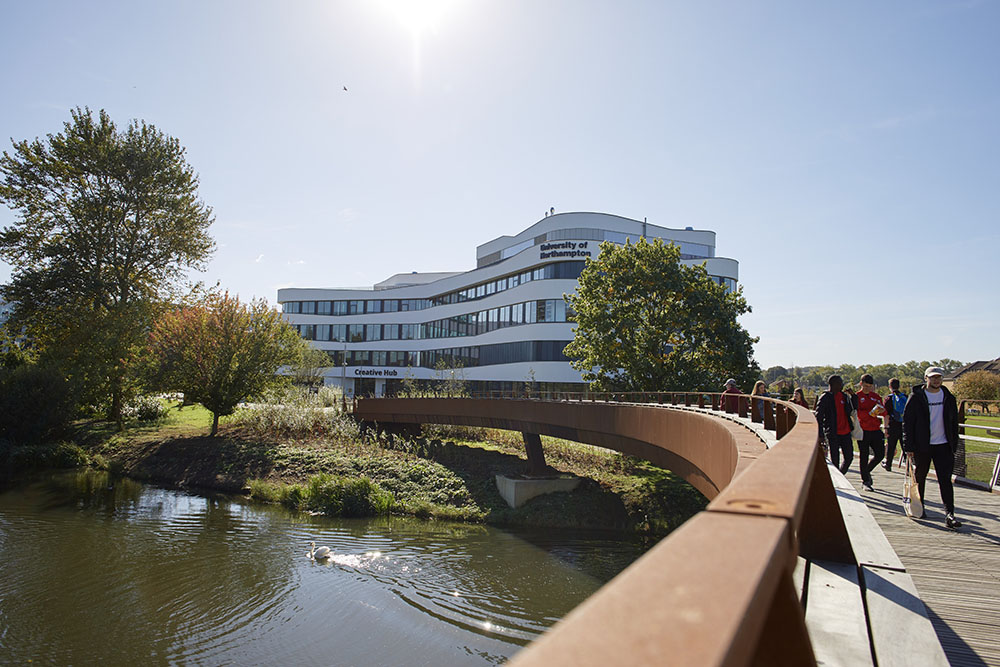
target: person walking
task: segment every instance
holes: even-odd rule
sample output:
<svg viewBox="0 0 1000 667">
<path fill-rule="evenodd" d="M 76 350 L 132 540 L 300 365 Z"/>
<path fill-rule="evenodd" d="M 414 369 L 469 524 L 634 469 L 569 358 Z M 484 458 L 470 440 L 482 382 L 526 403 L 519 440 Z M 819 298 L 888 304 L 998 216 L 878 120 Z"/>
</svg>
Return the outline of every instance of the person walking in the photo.
<svg viewBox="0 0 1000 667">
<path fill-rule="evenodd" d="M 902 445 L 903 435 L 903 413 L 908 397 L 900 391 L 900 379 L 892 378 L 889 382 L 890 393 L 884 401 L 887 441 L 885 458 L 883 466 L 886 471 L 892 471 L 892 462 L 895 456 L 897 445 Z"/>
<path fill-rule="evenodd" d="M 770 397 L 769 393 L 767 392 L 766 385 L 763 380 L 758 380 L 752 389 L 751 396 L 764 397 Z M 757 411 L 763 421 L 764 410 L 771 405 L 769 402 L 759 399 L 754 399 L 757 407 Z"/>
<path fill-rule="evenodd" d="M 828 379 L 828 389 L 819 398 L 815 412 L 819 428 L 818 439 L 825 438 L 829 450 L 830 460 L 842 473 L 846 473 L 853 460 L 853 445 L 851 437 L 851 424 L 850 417 L 855 408 L 849 397 L 843 390 L 843 379 L 838 375 L 831 375 Z M 840 465 L 841 452 L 844 460 Z"/>
<path fill-rule="evenodd" d="M 885 410 L 882 397 L 875 391 L 873 375 L 867 373 L 862 375 L 859 383 L 860 391 L 854 396 L 854 402 L 863 432 L 863 437 L 858 442 L 860 457 L 860 471 L 862 479 L 863 489 L 873 491 L 873 481 L 871 472 L 882 460 L 885 453 L 884 436 L 882 429 L 883 417 Z"/>
<path fill-rule="evenodd" d="M 790 402 L 804 407 L 809 408 L 809 404 L 805 398 L 803 390 L 800 388 L 795 388 Z"/>
<path fill-rule="evenodd" d="M 739 412 L 739 397 L 742 393 L 738 387 L 735 379 L 731 378 L 726 381 L 722 397 L 724 412 L 733 413 Z"/>
<path fill-rule="evenodd" d="M 957 402 L 953 394 L 942 384 L 943 368 L 931 366 L 924 373 L 924 384 L 915 386 L 906 403 L 903 414 L 903 449 L 915 467 L 915 475 L 921 498 L 924 498 L 925 483 L 932 461 L 934 465 L 946 514 L 945 521 L 947 528 L 956 529 L 963 524 L 955 518 L 953 478 L 954 457 L 959 441 L 959 432 Z"/>
</svg>

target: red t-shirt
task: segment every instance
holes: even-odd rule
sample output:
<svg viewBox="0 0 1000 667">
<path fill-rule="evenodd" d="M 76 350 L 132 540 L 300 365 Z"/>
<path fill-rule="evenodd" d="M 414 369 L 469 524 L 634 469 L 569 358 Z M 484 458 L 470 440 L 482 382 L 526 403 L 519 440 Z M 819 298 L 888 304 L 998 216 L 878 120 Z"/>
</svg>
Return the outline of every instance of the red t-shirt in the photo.
<svg viewBox="0 0 1000 667">
<path fill-rule="evenodd" d="M 857 394 L 859 402 L 858 410 L 859 414 L 859 419 L 863 430 L 868 431 L 880 430 L 882 424 L 882 417 L 873 417 L 869 412 L 876 406 L 880 406 L 884 407 L 883 400 L 877 392 L 860 392 Z"/>
<path fill-rule="evenodd" d="M 846 396 L 842 393 L 838 392 L 835 396 L 834 400 L 836 409 L 837 426 L 836 431 L 838 435 L 848 435 L 851 431 L 851 425 L 849 421 L 845 407 Z"/>
</svg>

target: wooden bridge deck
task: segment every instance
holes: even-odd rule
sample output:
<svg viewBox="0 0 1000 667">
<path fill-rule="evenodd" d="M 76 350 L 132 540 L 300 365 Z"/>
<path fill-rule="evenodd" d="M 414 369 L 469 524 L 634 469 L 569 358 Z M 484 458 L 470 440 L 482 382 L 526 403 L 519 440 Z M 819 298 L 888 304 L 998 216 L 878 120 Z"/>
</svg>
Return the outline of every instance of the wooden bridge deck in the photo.
<svg viewBox="0 0 1000 667">
<path fill-rule="evenodd" d="M 911 520 L 903 514 L 901 499 L 904 475 L 899 469 L 888 472 L 878 466 L 873 474 L 875 492 L 862 491 L 856 453 L 852 468 L 846 475 L 858 490 L 915 583 L 950 663 L 956 666 L 1000 666 L 1000 495 L 956 486 L 956 515 L 965 524 L 957 533 L 944 526 L 944 512 L 937 483 L 933 477 L 928 478 L 925 492 L 926 520 Z M 919 656 L 914 656 L 914 664 L 919 664 Z"/>
</svg>

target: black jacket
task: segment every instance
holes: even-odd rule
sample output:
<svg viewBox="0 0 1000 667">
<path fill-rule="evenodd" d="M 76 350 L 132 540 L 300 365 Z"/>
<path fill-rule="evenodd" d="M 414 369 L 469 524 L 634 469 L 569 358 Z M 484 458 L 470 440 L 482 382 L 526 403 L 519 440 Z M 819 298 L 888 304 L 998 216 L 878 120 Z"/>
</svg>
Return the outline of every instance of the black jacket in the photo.
<svg viewBox="0 0 1000 667">
<path fill-rule="evenodd" d="M 928 400 L 925 390 L 925 384 L 914 387 L 904 409 L 904 417 L 903 424 L 904 434 L 903 451 L 926 452 L 930 450 L 930 417 Z M 948 444 L 953 452 L 957 450 L 959 439 L 959 435 L 957 401 L 952 393 L 942 385 L 941 390 L 944 394 L 944 426 Z"/>
<path fill-rule="evenodd" d="M 831 434 L 836 434 L 837 418 L 836 404 L 834 398 L 834 393 L 828 390 L 821 395 L 816 408 L 815 413 L 820 430 L 824 437 L 828 439 Z M 839 392 L 844 395 L 845 403 L 845 414 L 850 424 L 850 414 L 856 410 L 849 395 L 844 392 Z"/>
</svg>

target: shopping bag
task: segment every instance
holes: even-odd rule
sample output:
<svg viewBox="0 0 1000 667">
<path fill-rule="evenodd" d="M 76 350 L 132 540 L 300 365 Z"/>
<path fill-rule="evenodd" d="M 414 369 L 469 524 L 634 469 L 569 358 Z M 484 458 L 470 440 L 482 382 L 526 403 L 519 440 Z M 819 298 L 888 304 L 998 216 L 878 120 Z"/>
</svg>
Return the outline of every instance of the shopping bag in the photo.
<svg viewBox="0 0 1000 667">
<path fill-rule="evenodd" d="M 919 491 L 919 487 L 915 478 L 915 471 L 909 456 L 906 456 L 906 471 L 904 480 L 903 495 L 903 506 L 905 514 L 911 518 L 920 518 L 923 514 L 923 506 Z"/>
</svg>

